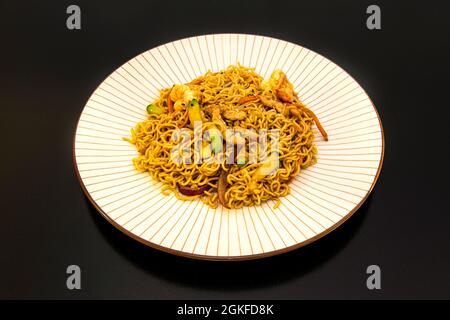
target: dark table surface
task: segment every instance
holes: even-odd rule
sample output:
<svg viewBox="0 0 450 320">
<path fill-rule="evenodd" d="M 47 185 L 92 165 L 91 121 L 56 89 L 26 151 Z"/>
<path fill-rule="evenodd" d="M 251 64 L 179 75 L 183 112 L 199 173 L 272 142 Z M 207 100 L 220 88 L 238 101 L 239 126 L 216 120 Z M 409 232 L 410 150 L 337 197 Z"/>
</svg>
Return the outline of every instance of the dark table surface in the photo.
<svg viewBox="0 0 450 320">
<path fill-rule="evenodd" d="M 448 148 L 449 144 L 449 83 L 450 23 L 448 6 L 433 1 L 409 2 L 376 1 L 381 8 L 382 30 L 371 31 L 366 28 L 366 8 L 372 1 L 185 1 L 181 3 L 170 1 L 75 1 L 81 8 L 82 30 L 71 31 L 66 28 L 66 9 L 73 1 L 9 1 L 0 1 L 0 94 L 2 146 L 1 166 L 0 298 L 136 298 L 165 299 L 228 298 L 275 299 L 330 298 L 450 298 L 450 237 Z M 378 182 L 369 199 L 349 221 L 327 236 L 308 246 L 281 256 L 255 261 L 226 263 L 198 261 L 172 256 L 141 245 L 118 231 L 99 215 L 83 194 L 75 174 L 72 158 L 72 142 L 79 114 L 91 93 L 106 76 L 129 59 L 157 45 L 189 36 L 225 32 L 262 34 L 298 43 L 327 57 L 348 71 L 364 88 L 377 106 L 385 129 L 386 149 L 384 165 Z M 66 267 L 72 264 L 80 265 L 82 272 L 82 289 L 70 291 L 66 287 Z M 366 267 L 373 264 L 380 265 L 382 289 L 370 291 L 366 286 Z"/>
</svg>

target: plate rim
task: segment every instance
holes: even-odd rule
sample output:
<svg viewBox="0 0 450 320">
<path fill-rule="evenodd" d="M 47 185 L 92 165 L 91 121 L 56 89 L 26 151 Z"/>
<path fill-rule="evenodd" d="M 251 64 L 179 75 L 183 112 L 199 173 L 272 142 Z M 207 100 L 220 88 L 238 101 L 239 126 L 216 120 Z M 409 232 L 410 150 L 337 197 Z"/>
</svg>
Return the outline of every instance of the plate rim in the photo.
<svg viewBox="0 0 450 320">
<path fill-rule="evenodd" d="M 338 64 L 324 56 L 302 45 L 286 40 L 258 34 L 238 33 L 213 33 L 209 34 L 204 34 L 181 38 L 161 44 L 140 53 L 123 63 L 106 76 L 102 82 L 94 89 L 84 105 L 77 120 L 73 137 L 72 152 L 72 159 L 77 178 L 80 184 L 84 194 L 100 215 L 118 230 L 127 236 L 147 246 L 157 250 L 177 256 L 198 260 L 215 261 L 236 261 L 255 260 L 275 256 L 298 249 L 314 242 L 327 235 L 339 227 L 351 217 L 353 216 L 367 199 L 373 190 L 381 172 L 384 160 L 385 150 L 385 138 L 383 125 L 378 111 L 370 96 L 354 77 Z M 296 244 L 279 249 L 261 253 L 247 255 L 227 256 L 216 256 L 191 253 L 166 247 L 144 239 L 134 234 L 122 226 L 113 219 L 97 204 L 88 191 L 80 175 L 76 158 L 76 142 L 78 126 L 87 103 L 91 97 L 105 80 L 124 64 L 134 59 L 145 52 L 170 43 L 191 38 L 213 36 L 217 35 L 242 35 L 269 38 L 286 42 L 293 45 L 302 47 L 330 61 L 335 64 L 340 68 L 361 88 L 368 98 L 376 114 L 380 128 L 381 138 L 381 155 L 378 168 L 373 181 L 370 187 L 365 195 L 357 205 L 347 214 L 338 221 L 326 229 L 312 237 Z"/>
</svg>

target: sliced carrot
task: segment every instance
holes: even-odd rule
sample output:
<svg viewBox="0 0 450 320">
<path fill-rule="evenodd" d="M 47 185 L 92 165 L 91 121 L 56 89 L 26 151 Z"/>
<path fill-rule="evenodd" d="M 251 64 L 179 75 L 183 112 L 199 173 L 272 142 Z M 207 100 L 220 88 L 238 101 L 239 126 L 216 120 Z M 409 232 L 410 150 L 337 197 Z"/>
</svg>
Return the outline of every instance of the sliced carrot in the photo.
<svg viewBox="0 0 450 320">
<path fill-rule="evenodd" d="M 171 113 L 173 112 L 173 102 L 169 97 L 168 99 L 168 112 Z"/>
<path fill-rule="evenodd" d="M 328 141 L 328 136 L 326 132 L 322 126 L 317 116 L 309 109 L 301 103 L 296 103 L 296 107 L 297 106 L 310 116 L 312 117 L 318 129 L 323 137 L 325 141 Z"/>
<path fill-rule="evenodd" d="M 195 85 L 201 84 L 204 80 L 203 78 L 197 78 L 190 82 L 190 84 Z"/>
<path fill-rule="evenodd" d="M 238 102 L 240 104 L 244 104 L 248 102 L 254 101 L 259 99 L 259 97 L 257 96 L 244 96 L 246 97 L 242 97 Z"/>
</svg>

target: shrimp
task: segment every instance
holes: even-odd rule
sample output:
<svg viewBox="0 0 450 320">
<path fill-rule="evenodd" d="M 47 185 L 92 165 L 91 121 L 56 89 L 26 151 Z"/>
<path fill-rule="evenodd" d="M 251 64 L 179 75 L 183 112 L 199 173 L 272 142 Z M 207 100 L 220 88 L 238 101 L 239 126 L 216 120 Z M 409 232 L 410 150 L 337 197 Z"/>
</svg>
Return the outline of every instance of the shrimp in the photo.
<svg viewBox="0 0 450 320">
<path fill-rule="evenodd" d="M 277 69 L 273 71 L 273 72 L 268 80 L 264 80 L 261 84 L 261 87 L 266 91 L 272 90 L 281 101 L 286 102 L 291 102 L 294 98 L 294 89 L 292 84 L 288 80 L 285 74 L 282 70 Z"/>
<path fill-rule="evenodd" d="M 179 111 L 184 110 L 188 102 L 194 99 L 198 99 L 198 94 L 194 91 L 189 88 L 189 86 L 183 84 L 174 85 L 170 93 L 169 97 L 174 103 L 173 107 L 175 111 Z"/>
</svg>

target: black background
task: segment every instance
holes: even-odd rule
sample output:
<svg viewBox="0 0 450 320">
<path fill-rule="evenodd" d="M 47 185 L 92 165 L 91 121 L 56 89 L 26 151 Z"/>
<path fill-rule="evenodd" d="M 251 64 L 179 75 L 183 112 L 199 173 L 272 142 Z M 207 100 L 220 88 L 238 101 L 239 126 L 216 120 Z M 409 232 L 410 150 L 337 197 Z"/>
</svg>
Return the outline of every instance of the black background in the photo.
<svg viewBox="0 0 450 320">
<path fill-rule="evenodd" d="M 121 1 L 0 1 L 0 119 L 1 129 L 0 298 L 99 298 L 216 299 L 393 298 L 450 298 L 450 217 L 447 202 L 450 195 L 448 162 L 449 134 L 449 104 L 450 12 L 443 2 L 385 1 L 226 1 Z M 348 222 L 324 238 L 304 248 L 277 257 L 247 262 L 206 262 L 177 257 L 148 248 L 128 238 L 105 221 L 86 199 L 76 178 L 72 158 L 72 142 L 78 118 L 87 99 L 101 81 L 124 62 L 146 50 L 164 43 L 189 36 L 224 32 L 261 34 L 297 43 L 324 55 L 348 71 L 368 93 L 377 107 L 384 126 L 386 145 L 384 166 L 377 184 L 370 198 Z M 66 266 L 76 264 L 82 268 L 82 290 L 69 291 L 66 287 Z M 382 290 L 369 291 L 366 287 L 366 267 L 372 264 L 380 265 L 382 272 Z M 82 30 L 71 31 L 66 28 L 66 7 L 71 4 L 80 5 L 82 14 Z M 366 28 L 366 7 L 378 3 L 382 12 L 382 30 L 371 31 Z"/>
</svg>

